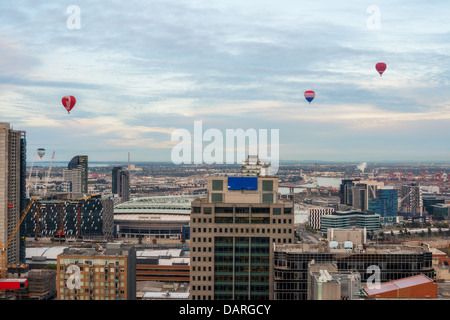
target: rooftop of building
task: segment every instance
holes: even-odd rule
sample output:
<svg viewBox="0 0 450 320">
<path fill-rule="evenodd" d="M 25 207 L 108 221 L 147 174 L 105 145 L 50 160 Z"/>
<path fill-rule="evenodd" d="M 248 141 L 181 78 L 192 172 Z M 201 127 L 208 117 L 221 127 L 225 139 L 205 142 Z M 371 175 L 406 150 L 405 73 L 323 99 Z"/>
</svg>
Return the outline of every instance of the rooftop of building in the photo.
<svg viewBox="0 0 450 320">
<path fill-rule="evenodd" d="M 337 254 L 341 253 L 345 254 L 352 253 L 379 254 L 408 254 L 430 252 L 429 246 L 421 246 L 391 245 L 385 244 L 376 244 L 370 243 L 362 245 L 353 246 L 351 249 L 339 248 L 331 248 L 328 241 L 325 240 L 318 243 L 310 243 L 290 244 L 276 245 L 275 250 L 279 252 L 294 253 L 328 253 Z"/>
<path fill-rule="evenodd" d="M 149 214 L 147 213 L 174 214 L 190 214 L 192 201 L 200 197 L 202 195 L 174 195 L 172 196 L 160 196 L 148 197 L 134 198 L 129 201 L 116 205 L 114 209 L 114 214 L 137 214 L 142 213 Z"/>
<path fill-rule="evenodd" d="M 182 222 L 186 222 L 190 220 L 190 206 L 188 214 L 160 214 L 156 213 L 152 214 L 147 213 L 133 214 L 135 213 L 123 214 L 118 214 L 114 216 L 114 222 L 139 222 L 143 223 L 147 222 L 154 223 L 160 222 L 158 223 Z"/>
<path fill-rule="evenodd" d="M 384 293 L 398 290 L 419 285 L 427 283 L 434 283 L 434 281 L 423 274 L 417 275 L 392 281 L 382 283 L 364 287 L 363 289 L 366 294 L 370 296 L 378 295 Z"/>
</svg>

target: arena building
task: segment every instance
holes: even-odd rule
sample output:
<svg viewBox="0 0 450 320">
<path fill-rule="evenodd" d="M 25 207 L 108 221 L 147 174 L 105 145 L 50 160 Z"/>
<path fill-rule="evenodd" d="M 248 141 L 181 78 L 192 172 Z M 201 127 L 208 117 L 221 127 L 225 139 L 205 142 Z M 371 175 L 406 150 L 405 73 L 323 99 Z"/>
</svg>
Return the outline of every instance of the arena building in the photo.
<svg viewBox="0 0 450 320">
<path fill-rule="evenodd" d="M 114 209 L 114 222 L 117 237 L 122 238 L 135 238 L 139 237 L 152 238 L 182 238 L 189 226 L 191 209 L 191 202 L 201 195 L 180 195 L 178 196 L 161 196 L 138 198 L 116 205 Z"/>
</svg>

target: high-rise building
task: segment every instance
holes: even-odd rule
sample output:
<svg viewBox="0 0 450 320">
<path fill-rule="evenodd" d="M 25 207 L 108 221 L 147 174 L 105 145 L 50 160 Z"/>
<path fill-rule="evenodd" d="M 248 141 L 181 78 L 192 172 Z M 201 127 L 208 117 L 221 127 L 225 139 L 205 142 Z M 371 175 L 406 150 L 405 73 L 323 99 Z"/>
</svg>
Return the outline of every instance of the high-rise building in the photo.
<svg viewBox="0 0 450 320">
<path fill-rule="evenodd" d="M 242 175 L 243 176 L 269 176 L 270 174 L 270 163 L 259 159 L 258 156 L 253 156 L 249 155 L 247 159 L 242 163 L 242 169 L 241 167 Z"/>
<path fill-rule="evenodd" d="M 66 167 L 63 171 L 64 189 L 69 191 L 71 193 L 78 194 L 82 194 L 81 180 L 82 182 L 81 168 L 67 169 Z"/>
<path fill-rule="evenodd" d="M 381 187 L 384 186 L 384 182 L 380 182 L 373 180 L 347 179 L 343 179 L 340 188 L 340 203 L 354 208 L 355 209 L 363 211 L 367 211 L 368 207 L 369 199 L 376 198 L 376 190 Z"/>
<path fill-rule="evenodd" d="M 57 300 L 136 300 L 136 252 L 133 244 L 119 243 L 107 243 L 105 248 L 99 246 L 95 249 L 71 248 L 67 248 L 57 258 Z"/>
<path fill-rule="evenodd" d="M 288 244 L 294 242 L 294 221 L 293 202 L 285 200 L 280 200 L 278 196 L 278 180 L 274 177 L 208 177 L 207 197 L 193 200 L 191 212 L 191 300 L 261 300 L 273 299 L 273 244 Z"/>
<path fill-rule="evenodd" d="M 130 193 L 130 178 L 129 171 L 125 170 L 121 167 L 114 167 L 112 171 L 112 192 L 113 194 L 117 194 L 121 198 L 121 202 L 125 202 L 129 201 L 130 197 L 129 195 Z"/>
<path fill-rule="evenodd" d="M 378 213 L 381 217 L 382 221 L 386 223 L 390 223 L 394 222 L 394 218 L 398 213 L 398 189 L 394 187 L 388 186 L 383 187 L 379 187 L 376 191 L 376 198 L 369 199 L 368 207 L 368 211 Z"/>
<path fill-rule="evenodd" d="M 376 198 L 376 192 L 378 188 L 384 186 L 384 182 L 380 182 L 371 180 L 361 180 L 356 182 L 352 188 L 352 207 L 357 210 L 366 211 L 368 210 L 368 204 L 370 199 Z"/>
<path fill-rule="evenodd" d="M 84 155 L 79 155 L 81 156 L 76 156 L 72 158 L 68 165 L 68 169 L 63 172 L 66 178 L 63 180 L 72 182 L 72 192 L 75 193 L 88 194 L 88 156 Z M 78 193 L 78 185 L 80 186 Z"/>
<path fill-rule="evenodd" d="M 408 185 L 404 185 L 400 187 L 399 202 L 400 210 L 404 212 L 409 212 L 415 214 L 421 215 L 423 212 L 423 206 L 422 191 L 419 185 L 413 184 Z"/>
<path fill-rule="evenodd" d="M 352 198 L 353 200 L 352 193 L 352 188 L 354 184 L 355 179 L 342 179 L 342 183 L 340 185 L 340 204 L 351 206 L 352 206 Z"/>
<path fill-rule="evenodd" d="M 17 131 L 12 129 L 9 123 L 0 123 L 0 241 L 4 246 L 8 239 L 19 223 L 20 215 L 26 206 L 26 133 L 23 131 Z M 22 240 L 21 233 L 22 229 L 19 230 L 6 250 L 6 264 L 11 264 L 20 263 L 25 261 L 25 246 Z"/>
</svg>

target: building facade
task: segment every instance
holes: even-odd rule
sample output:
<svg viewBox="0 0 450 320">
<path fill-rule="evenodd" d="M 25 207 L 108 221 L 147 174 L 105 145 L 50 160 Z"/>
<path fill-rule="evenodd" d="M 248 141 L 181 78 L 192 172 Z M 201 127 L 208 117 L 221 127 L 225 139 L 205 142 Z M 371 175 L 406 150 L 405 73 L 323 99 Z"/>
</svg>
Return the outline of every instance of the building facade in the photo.
<svg viewBox="0 0 450 320">
<path fill-rule="evenodd" d="M 136 253 L 133 245 L 122 243 L 108 243 L 105 249 L 97 249 L 67 248 L 57 257 L 57 300 L 136 300 Z"/>
<path fill-rule="evenodd" d="M 395 217 L 398 213 L 398 189 L 393 187 L 381 187 L 376 190 L 376 198 L 369 199 L 368 211 L 378 213 L 381 217 L 382 221 L 388 223 L 392 223 Z"/>
<path fill-rule="evenodd" d="M 309 264 L 313 261 L 317 263 L 334 263 L 339 271 L 349 271 L 359 273 L 362 285 L 376 281 L 382 283 L 421 274 L 425 275 L 430 278 L 434 278 L 434 271 L 432 265 L 432 254 L 427 247 L 394 246 L 390 245 L 356 244 L 351 248 L 332 248 L 325 241 L 318 244 L 300 244 L 276 246 L 274 254 L 274 300 L 308 300 L 308 290 Z"/>
<path fill-rule="evenodd" d="M 108 241 L 113 239 L 114 225 L 114 208 L 112 199 L 91 198 L 89 199 L 65 200 L 36 200 L 32 205 L 23 223 L 25 227 L 25 235 L 28 237 L 53 237 L 58 236 L 66 238 L 77 238 Z"/>
<path fill-rule="evenodd" d="M 309 208 L 309 210 L 308 225 L 312 228 L 316 230 L 320 230 L 321 228 L 321 217 L 325 215 L 329 215 L 334 213 L 335 209 L 331 207 L 321 207 L 317 208 Z"/>
<path fill-rule="evenodd" d="M 373 231 L 379 230 L 380 226 L 380 215 L 373 213 L 365 213 L 358 211 L 337 211 L 330 215 L 325 215 L 321 217 L 321 232 L 326 233 L 328 229 L 332 228 L 337 229 L 349 229 L 353 227 L 363 229 L 365 228 L 368 232 Z"/>
<path fill-rule="evenodd" d="M 191 300 L 265 300 L 273 298 L 273 244 L 289 244 L 294 242 L 294 215 L 292 201 L 278 200 L 278 179 L 273 177 L 209 177 L 208 182 L 208 195 L 204 198 L 197 199 L 192 202 L 191 225 Z"/>
<path fill-rule="evenodd" d="M 80 172 L 75 175 L 71 175 L 67 172 L 65 174 L 72 178 L 77 180 L 76 181 L 72 180 L 65 180 L 72 182 L 72 189 L 75 190 L 75 185 L 79 184 L 80 188 L 80 194 L 88 194 L 88 155 L 80 155 L 72 158 L 68 165 L 67 170 L 70 171 L 79 169 Z M 76 191 L 71 191 L 74 192 Z"/>
<path fill-rule="evenodd" d="M 412 213 L 418 215 L 422 215 L 423 211 L 423 205 L 422 190 L 419 185 L 412 184 L 410 185 L 405 185 L 400 187 L 400 196 L 399 194 L 400 201 L 399 205 L 401 211 L 406 212 Z"/>
<path fill-rule="evenodd" d="M 17 131 L 12 129 L 9 123 L 0 123 L 0 243 L 6 245 L 8 239 L 18 225 L 21 213 L 26 207 L 26 133 L 23 131 Z M 22 240 L 21 228 L 16 234 L 12 241 L 6 250 L 6 264 L 19 263 L 25 261 L 25 246 Z"/>
<path fill-rule="evenodd" d="M 117 195 L 121 198 L 121 202 L 126 202 L 130 200 L 130 178 L 129 171 L 125 170 L 121 167 L 114 167 L 112 171 L 112 193 Z"/>
</svg>

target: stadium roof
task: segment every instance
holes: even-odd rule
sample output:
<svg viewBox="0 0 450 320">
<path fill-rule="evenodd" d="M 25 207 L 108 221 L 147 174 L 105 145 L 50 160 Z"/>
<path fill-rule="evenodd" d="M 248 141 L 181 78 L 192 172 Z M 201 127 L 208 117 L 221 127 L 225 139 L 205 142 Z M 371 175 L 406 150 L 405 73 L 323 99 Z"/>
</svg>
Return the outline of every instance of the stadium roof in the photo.
<svg viewBox="0 0 450 320">
<path fill-rule="evenodd" d="M 201 195 L 177 195 L 175 196 L 159 196 L 151 197 L 135 198 L 127 202 L 122 203 L 115 206 L 114 211 L 115 214 L 141 214 L 156 213 L 163 214 L 167 213 L 172 214 L 190 214 L 191 210 L 191 202 Z"/>
</svg>

